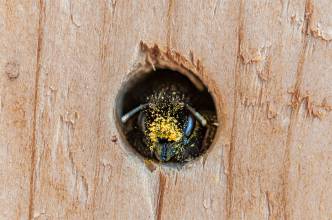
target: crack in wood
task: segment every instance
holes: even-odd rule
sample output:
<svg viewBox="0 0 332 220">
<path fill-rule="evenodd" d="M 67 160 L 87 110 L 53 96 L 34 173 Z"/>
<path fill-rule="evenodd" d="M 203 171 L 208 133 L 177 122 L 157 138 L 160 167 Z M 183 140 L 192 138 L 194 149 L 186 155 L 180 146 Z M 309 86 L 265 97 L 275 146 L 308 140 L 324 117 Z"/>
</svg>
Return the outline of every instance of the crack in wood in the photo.
<svg viewBox="0 0 332 220">
<path fill-rule="evenodd" d="M 282 194 L 283 207 L 284 215 L 284 219 L 290 219 L 290 209 L 288 206 L 289 202 L 288 193 L 289 183 L 288 177 L 290 169 L 290 154 L 291 154 L 290 150 L 294 129 L 295 124 L 296 124 L 299 111 L 301 105 L 296 105 L 291 111 L 290 120 L 287 133 L 286 143 L 284 156 L 282 180 L 283 185 Z M 303 78 L 303 72 L 305 60 L 308 48 L 309 38 L 308 32 L 310 25 L 312 17 L 313 9 L 313 5 L 311 0 L 306 0 L 304 15 L 304 19 L 303 40 L 303 45 L 300 52 L 299 59 L 297 66 L 295 84 L 294 88 L 295 94 L 299 94 L 300 88 L 302 84 Z"/>
<path fill-rule="evenodd" d="M 159 177 L 159 184 L 158 199 L 156 209 L 156 215 L 155 215 L 157 220 L 161 220 L 162 214 L 163 205 L 164 195 L 166 183 L 166 176 L 160 172 L 163 172 L 161 171 L 160 170 Z"/>
<path fill-rule="evenodd" d="M 170 0 L 168 1 L 167 18 L 167 34 L 166 38 L 167 37 L 166 41 L 167 45 L 167 49 L 171 48 L 171 37 L 172 21 L 172 11 L 174 7 L 174 0 Z"/>
<path fill-rule="evenodd" d="M 216 14 L 217 10 L 219 7 L 221 3 L 221 0 L 216 0 L 216 1 L 213 12 L 213 18 Z"/>
<path fill-rule="evenodd" d="M 237 134 L 236 129 L 237 112 L 238 106 L 239 86 L 240 74 L 241 58 L 241 49 L 244 32 L 243 28 L 244 26 L 244 0 L 240 0 L 239 14 L 238 21 L 239 22 L 238 27 L 237 55 L 235 71 L 234 92 L 233 103 L 234 101 L 233 108 L 234 106 L 233 115 L 231 133 L 230 150 L 229 148 L 228 165 L 227 185 L 226 196 L 226 216 L 228 220 L 231 217 L 232 211 L 231 212 L 232 206 L 233 186 L 234 182 L 233 177 L 233 165 L 235 153 L 235 139 Z"/>
<path fill-rule="evenodd" d="M 265 195 L 267 210 L 267 218 L 268 220 L 271 219 L 272 209 L 272 205 L 270 199 L 270 195 L 268 191 L 267 192 L 266 190 Z"/>
<path fill-rule="evenodd" d="M 45 5 L 43 0 L 39 0 L 39 18 L 37 30 L 38 37 L 37 40 L 36 63 L 35 89 L 34 100 L 33 123 L 32 139 L 31 150 L 31 166 L 30 181 L 29 204 L 28 219 L 33 219 L 34 215 L 34 204 L 35 182 L 36 159 L 37 139 L 36 141 L 37 119 L 37 108 L 39 101 L 39 85 L 41 70 L 41 62 L 43 43 L 45 21 Z"/>
<path fill-rule="evenodd" d="M 116 9 L 117 4 L 117 0 L 110 0 L 110 4 L 112 8 L 112 16 L 114 16 L 114 13 Z"/>
<path fill-rule="evenodd" d="M 80 26 L 75 20 L 73 14 L 73 3 L 71 0 L 69 4 L 70 4 L 70 10 L 69 8 L 70 12 L 70 19 L 72 23 L 76 28 L 80 28 L 81 24 Z"/>
<path fill-rule="evenodd" d="M 92 205 L 93 214 L 92 212 L 93 219 L 95 219 L 96 203 L 98 202 L 96 201 L 97 195 L 97 189 L 99 185 L 100 172 L 100 167 L 99 163 L 100 159 L 101 143 L 100 141 L 102 129 L 102 108 L 101 104 L 103 97 L 102 99 L 102 95 L 99 100 L 98 104 L 96 107 L 98 110 L 98 117 L 97 138 L 97 144 L 95 162 L 96 166 L 95 170 L 95 174 L 93 180 L 94 181 L 93 185 L 94 187 L 92 195 Z M 100 78 L 99 84 L 102 85 L 103 79 L 103 75 L 108 73 L 107 66 L 106 57 L 108 52 L 108 48 L 107 37 L 106 37 L 108 32 L 107 29 L 108 18 L 107 13 L 107 4 L 105 3 L 103 7 L 103 19 L 101 35 L 100 50 L 100 54 L 101 64 L 100 62 L 102 75 Z M 102 93 L 102 86 L 100 86 L 99 89 L 99 94 Z"/>
</svg>

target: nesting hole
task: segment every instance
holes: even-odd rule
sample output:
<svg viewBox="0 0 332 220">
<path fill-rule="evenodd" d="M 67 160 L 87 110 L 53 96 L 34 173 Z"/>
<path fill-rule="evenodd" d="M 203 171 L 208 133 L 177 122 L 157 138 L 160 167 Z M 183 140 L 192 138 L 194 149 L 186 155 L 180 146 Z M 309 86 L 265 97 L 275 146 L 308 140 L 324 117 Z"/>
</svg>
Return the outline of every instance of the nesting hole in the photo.
<svg viewBox="0 0 332 220">
<path fill-rule="evenodd" d="M 142 72 L 134 74 L 123 84 L 117 96 L 116 105 L 116 118 L 121 135 L 125 141 L 136 153 L 144 158 L 164 163 L 184 163 L 200 156 L 206 152 L 211 145 L 216 133 L 218 124 L 217 117 L 217 112 L 213 97 L 206 86 L 193 74 L 189 77 L 177 71 L 169 69 L 157 69 L 146 72 Z M 199 115 L 203 117 L 206 121 L 205 126 Z"/>
</svg>

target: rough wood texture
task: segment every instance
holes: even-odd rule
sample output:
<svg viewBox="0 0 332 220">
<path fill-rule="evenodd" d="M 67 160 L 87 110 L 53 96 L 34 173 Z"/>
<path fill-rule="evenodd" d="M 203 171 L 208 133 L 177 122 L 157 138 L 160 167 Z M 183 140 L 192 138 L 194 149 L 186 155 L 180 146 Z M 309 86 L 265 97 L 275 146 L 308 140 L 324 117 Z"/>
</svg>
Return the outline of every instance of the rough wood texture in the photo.
<svg viewBox="0 0 332 220">
<path fill-rule="evenodd" d="M 2 0 L 0 7 L 0 69 L 0 219 L 332 219 L 332 12 L 331 0 L 251 0 L 149 0 L 135 1 L 105 0 L 87 1 Z M 174 51 L 205 68 L 198 74 L 218 97 L 216 101 L 222 124 L 213 147 L 208 154 L 179 170 L 157 165 L 152 169 L 129 150 L 121 139 L 114 120 L 115 98 L 120 87 L 142 55 L 139 47 L 140 41 Z"/>
</svg>

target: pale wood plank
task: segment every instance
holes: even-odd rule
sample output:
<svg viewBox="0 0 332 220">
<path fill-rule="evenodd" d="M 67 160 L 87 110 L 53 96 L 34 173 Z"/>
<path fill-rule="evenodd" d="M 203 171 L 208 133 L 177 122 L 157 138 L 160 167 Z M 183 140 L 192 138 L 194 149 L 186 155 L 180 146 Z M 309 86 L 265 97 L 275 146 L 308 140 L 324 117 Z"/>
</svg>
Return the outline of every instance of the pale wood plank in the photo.
<svg viewBox="0 0 332 220">
<path fill-rule="evenodd" d="M 322 1 L 313 1 L 307 3 L 307 8 L 311 8 L 311 14 L 307 15 L 308 22 L 307 35 L 305 41 L 307 45 L 302 60 L 303 63 L 302 72 L 298 78 L 298 89 L 299 99 L 294 109 L 294 123 L 292 127 L 292 135 L 289 141 L 289 147 L 288 184 L 287 196 L 288 206 L 287 206 L 290 219 L 325 219 L 327 220 L 332 218 L 332 201 L 331 197 L 332 193 L 331 189 L 332 181 L 332 165 L 331 161 L 332 151 L 332 137 L 331 133 L 332 129 L 332 90 L 331 86 L 332 80 L 332 53 L 331 40 L 328 34 L 332 27 L 332 4 Z"/>
<path fill-rule="evenodd" d="M 113 118 L 114 104 L 114 98 L 124 76 L 131 71 L 133 61 L 137 55 L 140 40 L 147 38 L 158 39 L 164 32 L 157 29 L 162 21 L 153 17 L 161 14 L 164 3 L 147 2 L 143 4 L 136 2 L 124 2 L 86 1 L 82 2 L 52 1 L 45 4 L 45 12 L 43 48 L 41 60 L 40 85 L 40 100 L 38 104 L 37 143 L 36 168 L 34 214 L 43 219 L 53 218 L 80 219 L 141 219 L 154 218 L 154 208 L 153 193 L 154 181 L 143 164 L 136 161 L 127 155 L 119 144 L 115 144 L 111 141 L 111 137 L 117 134 Z M 138 26 L 143 23 L 146 32 L 139 31 Z"/>
<path fill-rule="evenodd" d="M 38 25 L 39 11 L 38 2 L 34 1 L 0 1 L 0 69 L 1 73 L 0 80 L 0 196 L 1 200 L 0 204 L 0 219 L 27 219 L 30 213 L 31 189 L 31 176 L 32 168 L 31 159 L 33 154 L 34 136 L 35 89 L 35 83 L 38 37 Z"/>
<path fill-rule="evenodd" d="M 332 218 L 331 132 L 332 116 L 331 64 L 332 60 L 331 40 L 332 10 L 329 0 L 255 1 L 236 0 L 178 1 L 173 0 L 153 1 L 43 1 L 37 2 L 7 2 L 0 7 L 3 24 L 0 28 L 5 34 L 0 36 L 1 69 L 3 73 L 1 79 L 0 135 L 1 151 L 1 218 L 69 219 L 328 219 Z M 151 47 L 155 44 L 172 58 L 174 50 L 180 53 L 180 62 L 193 62 L 198 74 L 216 96 L 220 126 L 214 145 L 205 156 L 189 163 L 180 169 L 155 164 L 147 166 L 143 159 L 135 154 L 120 137 L 115 118 L 115 101 L 118 90 L 137 64 L 144 62 L 145 56 L 140 49 L 140 41 Z M 8 71 L 7 62 L 19 64 L 20 76 L 9 81 L 7 71 L 13 77 L 16 64 Z"/>
</svg>

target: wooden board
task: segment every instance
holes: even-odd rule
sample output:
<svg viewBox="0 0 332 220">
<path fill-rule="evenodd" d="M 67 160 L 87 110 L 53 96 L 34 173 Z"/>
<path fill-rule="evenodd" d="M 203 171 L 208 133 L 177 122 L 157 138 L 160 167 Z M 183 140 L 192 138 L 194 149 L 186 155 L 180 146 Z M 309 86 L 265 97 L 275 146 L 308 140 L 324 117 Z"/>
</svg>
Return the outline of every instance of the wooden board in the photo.
<svg viewBox="0 0 332 220">
<path fill-rule="evenodd" d="M 0 212 L 0 219 L 332 219 L 332 53 L 332 5 L 330 0 L 283 0 L 279 1 L 243 0 L 161 0 L 127 1 L 113 0 L 51 1 L 13 0 L 0 3 L 0 71 Z M 130 150 L 117 129 L 115 109 L 117 93 L 130 74 L 145 57 L 139 42 L 143 42 L 149 47 L 157 46 L 170 54 L 179 54 L 182 60 L 191 61 L 199 76 L 209 87 L 215 96 L 219 113 L 220 127 L 213 145 L 207 154 L 179 169 L 158 165 L 148 165 Z"/>
</svg>

